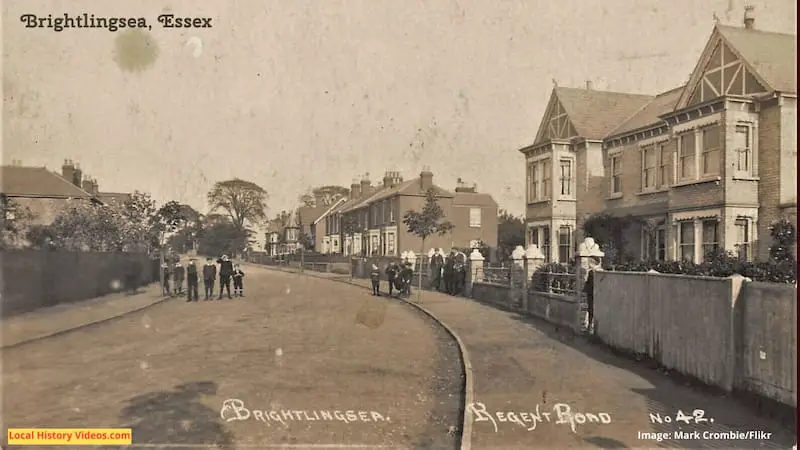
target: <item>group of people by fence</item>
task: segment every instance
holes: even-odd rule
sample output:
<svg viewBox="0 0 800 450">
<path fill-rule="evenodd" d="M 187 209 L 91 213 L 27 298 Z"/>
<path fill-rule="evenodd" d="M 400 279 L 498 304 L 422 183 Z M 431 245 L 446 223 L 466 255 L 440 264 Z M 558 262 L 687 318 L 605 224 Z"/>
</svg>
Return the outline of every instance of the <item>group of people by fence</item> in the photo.
<svg viewBox="0 0 800 450">
<path fill-rule="evenodd" d="M 445 292 L 451 295 L 459 295 L 463 292 L 466 282 L 467 258 L 465 254 L 454 249 L 445 257 L 443 250 L 439 249 L 430 257 L 429 264 L 431 276 L 430 286 L 436 290 L 441 292 Z"/>
<path fill-rule="evenodd" d="M 199 271 L 196 258 L 191 258 L 185 266 L 181 263 L 179 258 L 175 260 L 173 266 L 166 262 L 162 264 L 162 294 L 168 296 L 187 296 L 187 302 L 195 302 L 199 300 L 199 281 L 201 274 L 203 280 L 205 300 L 212 300 L 216 281 L 218 274 L 220 279 L 218 300 L 223 299 L 223 294 L 227 294 L 227 298 L 231 300 L 231 282 L 233 282 L 234 296 L 244 298 L 243 279 L 245 275 L 239 264 L 234 264 L 226 254 L 215 261 L 212 257 L 207 257 L 206 262 Z M 186 282 L 187 289 L 184 293 L 184 281 Z"/>
</svg>

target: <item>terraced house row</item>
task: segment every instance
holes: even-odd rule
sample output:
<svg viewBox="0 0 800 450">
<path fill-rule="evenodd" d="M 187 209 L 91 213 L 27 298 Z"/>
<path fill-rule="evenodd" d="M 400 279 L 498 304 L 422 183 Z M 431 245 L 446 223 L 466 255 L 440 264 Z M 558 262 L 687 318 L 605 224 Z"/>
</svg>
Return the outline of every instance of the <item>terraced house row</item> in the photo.
<svg viewBox="0 0 800 450">
<path fill-rule="evenodd" d="M 582 225 L 587 218 L 598 213 L 637 217 L 643 221 L 625 231 L 629 254 L 645 259 L 701 261 L 710 249 L 723 248 L 750 258 L 766 259 L 771 242 L 769 226 L 782 217 L 796 225 L 796 36 L 757 30 L 750 10 L 746 11 L 744 28 L 716 25 L 687 84 L 654 96 L 598 91 L 591 88 L 554 88 L 534 143 L 519 150 L 526 156 L 527 212 L 527 244 L 538 244 L 550 261 L 567 262 L 581 238 Z"/>
<path fill-rule="evenodd" d="M 374 186 L 367 177 L 354 181 L 350 187 L 350 197 L 340 202 L 317 218 L 311 229 L 319 230 L 314 240 L 320 243 L 319 248 L 322 253 L 338 253 L 346 255 L 370 255 L 397 256 L 409 250 L 419 253 L 421 249 L 421 238 L 409 233 L 402 221 L 404 213 L 410 210 L 421 211 L 425 202 L 425 194 L 429 189 L 433 189 L 447 219 L 455 225 L 454 231 L 444 236 L 432 236 L 426 239 L 426 248 L 472 247 L 480 243 L 493 247 L 497 245 L 498 204 L 490 195 L 477 192 L 476 186 L 467 186 L 461 182 L 452 192 L 435 185 L 432 172 L 426 168 L 421 172 L 419 177 L 405 182 L 399 172 L 389 171 L 385 173 L 381 184 Z"/>
</svg>

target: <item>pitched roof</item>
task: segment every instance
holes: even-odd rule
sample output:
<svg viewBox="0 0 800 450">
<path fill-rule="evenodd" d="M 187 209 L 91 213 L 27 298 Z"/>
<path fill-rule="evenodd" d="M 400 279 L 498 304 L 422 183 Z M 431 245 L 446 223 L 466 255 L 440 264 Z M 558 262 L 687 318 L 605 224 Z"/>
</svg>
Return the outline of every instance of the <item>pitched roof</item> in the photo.
<svg viewBox="0 0 800 450">
<path fill-rule="evenodd" d="M 334 201 L 331 205 L 327 205 L 325 209 L 322 214 L 312 221 L 312 225 L 313 224 L 324 218 L 334 211 L 343 203 L 347 201 L 347 197 L 342 197 Z"/>
<path fill-rule="evenodd" d="M 682 86 L 658 95 L 632 115 L 626 120 L 621 123 L 605 137 L 608 138 L 625 134 L 629 132 L 664 122 L 659 116 L 667 113 L 673 111 L 676 104 L 685 86 Z"/>
<path fill-rule="evenodd" d="M 106 204 L 111 204 L 122 205 L 131 198 L 131 193 L 115 193 L 101 192 L 96 194 L 96 197 L 102 202 Z"/>
<path fill-rule="evenodd" d="M 593 90 L 582 88 L 555 87 L 554 91 L 579 136 L 588 139 L 601 140 L 611 131 L 622 122 L 653 99 L 654 97 L 646 95 Z"/>
<path fill-rule="evenodd" d="M 718 25 L 716 26 L 721 35 L 760 76 L 776 91 L 791 93 L 797 93 L 796 46 L 796 35 L 772 32 L 755 29 Z"/>
<path fill-rule="evenodd" d="M 42 167 L 6 166 L 2 166 L 0 173 L 0 185 L 5 195 L 23 197 L 70 198 L 93 198 L 92 194 L 76 186 L 59 175 Z"/>
<path fill-rule="evenodd" d="M 454 194 L 453 203 L 454 205 L 491 207 L 497 207 L 498 205 L 491 195 L 483 193 L 477 193 L 457 192 Z"/>
<path fill-rule="evenodd" d="M 340 211 L 348 211 L 358 209 L 366 206 L 370 204 L 390 197 L 396 194 L 403 195 L 425 195 L 420 182 L 420 177 L 414 179 L 408 180 L 391 187 L 381 187 L 376 191 L 370 195 L 356 200 L 352 203 L 348 205 L 344 205 Z M 433 188 L 437 197 L 452 198 L 454 194 L 444 189 L 434 185 Z"/>
<path fill-rule="evenodd" d="M 307 225 L 313 224 L 329 207 L 329 205 L 318 205 L 320 206 L 310 207 L 306 206 L 298 208 L 299 223 Z"/>
</svg>

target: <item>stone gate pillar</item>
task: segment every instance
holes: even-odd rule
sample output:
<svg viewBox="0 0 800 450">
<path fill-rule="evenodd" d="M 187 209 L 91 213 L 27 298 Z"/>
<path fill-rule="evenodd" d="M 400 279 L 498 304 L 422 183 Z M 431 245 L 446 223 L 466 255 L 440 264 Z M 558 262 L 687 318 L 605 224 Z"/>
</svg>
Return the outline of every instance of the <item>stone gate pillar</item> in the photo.
<svg viewBox="0 0 800 450">
<path fill-rule="evenodd" d="M 469 256 L 467 277 L 465 282 L 464 295 L 471 298 L 472 296 L 472 289 L 475 282 L 483 279 L 483 274 L 484 258 L 480 252 L 476 249 L 474 249 Z"/>
<path fill-rule="evenodd" d="M 524 305 L 523 293 L 525 281 L 525 270 L 524 263 L 525 249 L 520 245 L 516 246 L 511 255 L 512 263 L 510 270 L 509 297 L 512 307 L 517 308 L 522 308 Z"/>
<path fill-rule="evenodd" d="M 575 326 L 576 331 L 580 332 L 584 323 L 583 302 L 582 296 L 585 282 L 587 281 L 589 271 L 602 267 L 602 260 L 604 253 L 591 237 L 588 237 L 579 245 L 576 260 L 576 266 L 575 275 L 576 279 L 575 288 L 575 296 L 578 318 L 577 316 Z M 586 323 L 587 329 L 591 330 L 592 324 Z"/>
<path fill-rule="evenodd" d="M 544 263 L 544 255 L 536 244 L 530 244 L 526 250 L 524 256 L 524 272 L 525 274 L 523 290 L 523 310 L 528 311 L 529 309 L 529 294 L 533 275 Z"/>
</svg>

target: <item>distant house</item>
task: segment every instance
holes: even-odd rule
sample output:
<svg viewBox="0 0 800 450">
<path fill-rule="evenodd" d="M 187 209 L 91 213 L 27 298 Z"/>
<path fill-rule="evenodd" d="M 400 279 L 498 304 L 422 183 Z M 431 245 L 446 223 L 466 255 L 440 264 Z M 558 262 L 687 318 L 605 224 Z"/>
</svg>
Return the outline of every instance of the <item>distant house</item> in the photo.
<svg viewBox="0 0 800 450">
<path fill-rule="evenodd" d="M 315 248 L 317 252 L 326 254 L 331 253 L 336 253 L 332 251 L 331 237 L 326 232 L 326 219 L 331 213 L 348 200 L 348 197 L 342 197 L 335 201 L 331 204 L 326 206 L 327 209 L 318 217 L 314 221 L 311 226 Z"/>
<path fill-rule="evenodd" d="M 317 245 L 316 239 L 318 234 L 315 225 L 319 217 L 323 215 L 326 211 L 330 209 L 330 206 L 323 205 L 323 199 L 317 195 L 315 206 L 312 207 L 306 206 L 298 208 L 297 213 L 297 225 L 299 228 L 299 242 L 307 247 L 305 249 L 319 251 L 322 245 Z M 302 238 L 307 237 L 307 242 Z"/>
<path fill-rule="evenodd" d="M 51 223 L 70 201 L 85 201 L 97 204 L 122 204 L 129 198 L 131 194 L 113 193 L 103 193 L 99 192 L 97 181 L 83 175 L 80 166 L 66 159 L 61 174 L 53 172 L 44 167 L 32 167 L 22 166 L 19 161 L 15 161 L 10 165 L 0 167 L 0 192 L 5 197 L 20 205 L 28 208 L 34 215 L 34 224 L 46 225 Z"/>
<path fill-rule="evenodd" d="M 462 184 L 452 192 L 435 185 L 433 181 L 433 173 L 425 168 L 418 178 L 404 181 L 398 172 L 386 171 L 381 185 L 373 186 L 368 178 L 353 182 L 349 199 L 338 206 L 325 217 L 327 241 L 330 245 L 330 253 L 396 256 L 407 250 L 418 252 L 422 251 L 420 238 L 410 233 L 402 222 L 402 215 L 409 210 L 421 211 L 424 205 L 426 192 L 432 188 L 447 219 L 455 225 L 454 231 L 444 236 L 431 236 L 426 241 L 426 247 L 433 248 L 471 247 L 480 242 L 491 247 L 497 246 L 498 205 L 490 195 L 478 193 L 475 186 L 468 187 Z"/>
</svg>

